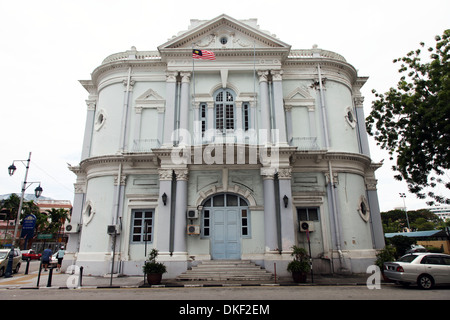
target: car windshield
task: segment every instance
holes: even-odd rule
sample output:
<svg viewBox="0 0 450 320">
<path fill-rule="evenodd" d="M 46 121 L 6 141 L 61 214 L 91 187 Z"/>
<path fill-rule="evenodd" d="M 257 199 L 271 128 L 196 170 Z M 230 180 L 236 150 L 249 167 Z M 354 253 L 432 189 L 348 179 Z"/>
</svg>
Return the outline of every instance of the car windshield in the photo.
<svg viewBox="0 0 450 320">
<path fill-rule="evenodd" d="M 4 259 L 6 257 L 8 253 L 6 252 L 0 252 L 0 259 Z"/>
<path fill-rule="evenodd" d="M 416 255 L 412 254 L 410 255 L 406 255 L 401 257 L 398 261 L 401 262 L 411 262 L 418 256 Z"/>
</svg>

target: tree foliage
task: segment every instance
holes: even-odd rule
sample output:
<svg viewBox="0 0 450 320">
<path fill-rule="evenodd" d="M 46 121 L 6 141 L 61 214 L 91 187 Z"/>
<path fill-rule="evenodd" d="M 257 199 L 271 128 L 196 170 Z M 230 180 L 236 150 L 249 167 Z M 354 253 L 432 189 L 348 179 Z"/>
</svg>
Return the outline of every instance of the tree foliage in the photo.
<svg viewBox="0 0 450 320">
<path fill-rule="evenodd" d="M 435 47 L 427 48 L 431 59 L 427 62 L 422 62 L 421 57 L 422 49 L 411 51 L 404 57 L 395 59 L 393 63 L 400 63 L 399 72 L 402 76 L 397 84 L 397 88 L 391 88 L 388 92 L 381 94 L 373 90 L 376 98 L 372 103 L 372 111 L 366 120 L 367 132 L 373 136 L 379 145 L 390 153 L 392 160 L 396 155 L 397 163 L 392 169 L 398 173 L 394 177 L 398 180 L 405 180 L 410 191 L 422 199 L 430 197 L 429 206 L 435 202 L 450 204 L 450 199 L 434 191 L 439 184 L 445 186 L 444 190 L 450 190 L 450 181 L 444 178 L 446 172 L 450 167 L 450 74 L 449 51 L 450 29 L 444 31 L 443 35 L 435 37 L 436 43 Z M 426 44 L 422 42 L 420 47 L 424 48 Z"/>
<path fill-rule="evenodd" d="M 408 219 L 410 227 L 413 231 L 421 231 L 438 229 L 442 229 L 446 224 L 436 215 L 428 210 L 424 209 L 412 211 L 407 211 Z M 403 232 L 401 231 L 409 225 L 406 219 L 406 214 L 404 210 L 395 209 L 386 212 L 382 212 L 381 215 L 384 233 L 392 233 Z"/>
</svg>

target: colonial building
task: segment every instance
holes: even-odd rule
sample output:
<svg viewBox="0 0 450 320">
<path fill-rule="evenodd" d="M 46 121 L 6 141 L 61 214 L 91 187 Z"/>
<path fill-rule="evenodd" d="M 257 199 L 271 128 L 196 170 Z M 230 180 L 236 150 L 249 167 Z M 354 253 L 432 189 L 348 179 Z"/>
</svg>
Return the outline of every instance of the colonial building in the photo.
<svg viewBox="0 0 450 320">
<path fill-rule="evenodd" d="M 180 33 L 153 51 L 139 51 L 135 48 L 109 56 L 92 72 L 90 80 L 79 81 L 88 92 L 85 132 L 80 165 L 70 167 L 77 177 L 69 241 L 64 263 L 82 265 L 86 274 L 101 275 L 112 272 L 130 275 L 142 275 L 142 265 L 152 247 L 160 251 L 159 259 L 169 268 L 165 277 L 175 277 L 203 260 L 237 259 L 250 260 L 272 272 L 275 266 L 279 275 L 287 274 L 286 265 L 291 259 L 292 246 L 310 247 L 315 273 L 363 272 L 374 262 L 376 250 L 384 246 L 374 172 L 380 165 L 371 162 L 363 112 L 363 99 L 360 90 L 368 78 L 358 76 L 356 69 L 339 54 L 317 48 L 297 50 L 259 27 L 254 19 L 240 20 L 223 15 L 208 21 L 192 20 L 188 30 Z"/>
</svg>

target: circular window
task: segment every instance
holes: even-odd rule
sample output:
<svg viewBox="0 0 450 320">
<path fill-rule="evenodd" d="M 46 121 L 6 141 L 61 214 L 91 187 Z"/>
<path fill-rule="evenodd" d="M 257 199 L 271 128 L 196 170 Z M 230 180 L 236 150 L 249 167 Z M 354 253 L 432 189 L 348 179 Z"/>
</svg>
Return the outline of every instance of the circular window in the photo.
<svg viewBox="0 0 450 320">
<path fill-rule="evenodd" d="M 85 208 L 83 212 L 83 221 L 85 225 L 88 225 L 89 223 L 92 219 L 95 213 L 95 212 L 92 205 L 91 201 L 87 201 Z"/>
<path fill-rule="evenodd" d="M 361 196 L 358 210 L 357 210 L 361 217 L 365 222 L 369 222 L 370 212 L 369 206 L 367 200 L 364 196 Z"/>
<path fill-rule="evenodd" d="M 219 39 L 221 40 L 219 40 L 222 45 L 223 45 L 227 44 L 228 40 L 229 39 L 225 36 L 224 36 Z"/>
<path fill-rule="evenodd" d="M 98 131 L 104 124 L 106 120 L 106 115 L 104 110 L 99 110 L 99 112 L 97 114 L 95 121 L 95 129 Z"/>
<path fill-rule="evenodd" d="M 357 123 L 356 121 L 356 117 L 355 117 L 353 109 L 351 107 L 347 107 L 346 109 L 346 113 L 345 118 L 349 125 L 353 128 L 355 128 Z"/>
</svg>

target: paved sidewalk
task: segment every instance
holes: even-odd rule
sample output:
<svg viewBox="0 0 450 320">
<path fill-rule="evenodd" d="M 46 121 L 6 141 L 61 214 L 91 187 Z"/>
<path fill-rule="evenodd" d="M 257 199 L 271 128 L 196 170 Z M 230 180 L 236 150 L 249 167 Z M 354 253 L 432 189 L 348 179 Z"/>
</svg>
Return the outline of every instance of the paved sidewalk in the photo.
<svg viewBox="0 0 450 320">
<path fill-rule="evenodd" d="M 130 288 L 193 287 L 242 286 L 321 286 L 344 285 L 354 286 L 359 285 L 365 285 L 370 274 L 360 274 L 348 276 L 340 275 L 314 275 L 313 283 L 309 275 L 307 283 L 301 284 L 294 283 L 290 277 L 269 281 L 179 281 L 172 279 L 163 279 L 161 285 L 153 286 L 148 285 L 142 276 L 114 276 L 111 280 L 110 276 L 101 277 L 87 276 L 83 275 L 81 279 L 81 287 L 79 285 L 79 276 L 75 275 L 57 272 L 52 273 L 51 283 L 49 283 L 49 276 L 50 272 L 42 272 L 38 283 L 38 272 L 34 272 L 27 275 L 22 273 L 16 274 L 9 278 L 0 277 L 0 289 L 33 289 L 52 288 L 57 289 L 78 288 Z M 387 283 L 381 281 L 382 285 Z"/>
</svg>

